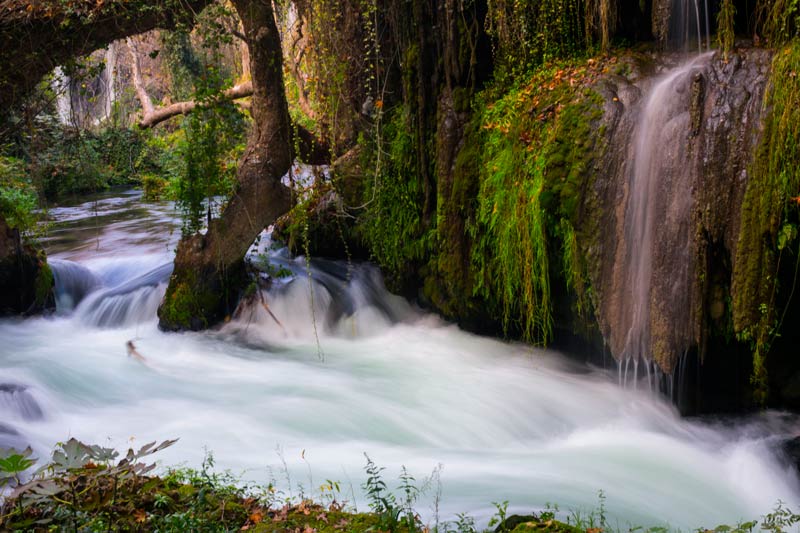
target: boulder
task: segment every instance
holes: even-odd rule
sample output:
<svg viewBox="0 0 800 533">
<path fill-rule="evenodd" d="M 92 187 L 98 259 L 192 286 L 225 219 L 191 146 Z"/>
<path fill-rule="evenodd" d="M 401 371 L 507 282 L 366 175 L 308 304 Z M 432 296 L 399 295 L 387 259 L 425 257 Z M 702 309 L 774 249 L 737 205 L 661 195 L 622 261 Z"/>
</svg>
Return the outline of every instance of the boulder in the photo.
<svg viewBox="0 0 800 533">
<path fill-rule="evenodd" d="M 54 281 L 52 272 L 47 264 L 44 252 L 36 250 L 31 244 L 23 243 L 18 230 L 9 227 L 4 218 L 0 215 L 0 316 L 37 313 L 54 307 L 53 285 Z"/>
</svg>

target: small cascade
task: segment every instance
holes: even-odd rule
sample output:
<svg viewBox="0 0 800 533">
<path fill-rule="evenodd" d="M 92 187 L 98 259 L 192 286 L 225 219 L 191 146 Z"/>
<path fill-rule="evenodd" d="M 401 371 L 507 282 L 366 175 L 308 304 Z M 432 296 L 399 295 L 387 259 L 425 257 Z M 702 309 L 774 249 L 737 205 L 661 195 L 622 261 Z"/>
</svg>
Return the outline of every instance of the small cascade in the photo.
<svg viewBox="0 0 800 533">
<path fill-rule="evenodd" d="M 138 324 L 154 320 L 160 302 L 166 290 L 166 286 L 173 269 L 173 263 L 166 263 L 131 279 L 97 290 L 90 295 L 77 307 L 76 312 L 77 317 L 88 325 L 107 328 L 114 327 L 121 327 Z M 140 263 L 133 261 L 133 268 L 139 267 Z M 120 276 L 117 274 L 111 278 Z"/>
<path fill-rule="evenodd" d="M 54 276 L 56 308 L 58 313 L 69 313 L 91 292 L 100 286 L 102 282 L 91 270 L 81 264 L 66 260 L 52 259 L 48 261 Z"/>
<path fill-rule="evenodd" d="M 404 299 L 388 292 L 378 268 L 368 264 L 350 264 L 323 259 L 313 259 L 307 263 L 304 257 L 291 258 L 287 249 L 269 250 L 271 242 L 268 234 L 262 237 L 260 249 L 251 251 L 251 263 L 266 270 L 262 275 L 263 286 L 258 293 L 241 303 L 227 329 L 252 343 L 267 344 L 293 339 L 309 341 L 318 336 L 331 336 L 351 338 L 369 336 L 415 316 L 415 311 Z M 278 274 L 270 278 L 266 271 Z"/>
<path fill-rule="evenodd" d="M 2 419 L 19 419 L 29 421 L 34 421 L 41 420 L 44 416 L 43 412 L 38 403 L 28 390 L 26 386 L 14 383 L 4 383 L 0 382 L 0 414 L 2 414 Z"/>
<path fill-rule="evenodd" d="M 71 261 L 54 259 L 50 261 L 54 275 L 57 313 L 68 314 L 74 311 L 75 316 L 85 324 L 98 327 L 122 327 L 154 320 L 159 303 L 166 289 L 166 285 L 173 268 L 173 263 L 164 263 L 154 267 L 152 259 L 119 261 L 101 265 L 95 270 Z"/>
</svg>

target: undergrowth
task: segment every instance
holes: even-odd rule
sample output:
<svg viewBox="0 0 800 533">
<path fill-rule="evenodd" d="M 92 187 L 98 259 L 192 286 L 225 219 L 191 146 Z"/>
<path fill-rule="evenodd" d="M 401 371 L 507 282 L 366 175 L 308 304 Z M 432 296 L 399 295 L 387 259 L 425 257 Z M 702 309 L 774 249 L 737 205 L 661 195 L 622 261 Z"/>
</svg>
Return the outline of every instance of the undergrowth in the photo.
<svg viewBox="0 0 800 533">
<path fill-rule="evenodd" d="M 317 494 L 308 494 L 300 485 L 298 494 L 284 492 L 272 481 L 266 485 L 246 484 L 228 472 L 216 472 L 213 454 L 207 453 L 200 469 L 182 468 L 165 470 L 161 475 L 152 475 L 156 465 L 144 462 L 151 455 L 174 444 L 174 440 L 148 444 L 135 451 L 130 448 L 123 457 L 115 449 L 85 444 L 73 438 L 57 445 L 48 464 L 36 468 L 37 460 L 29 450 L 0 450 L 0 530 L 27 531 L 175 531 L 215 532 L 230 531 L 329 533 L 343 532 L 442 533 L 525 533 L 537 531 L 611 533 L 616 531 L 667 533 L 671 528 L 623 526 L 612 524 L 606 505 L 607 496 L 599 490 L 597 507 L 589 510 L 562 510 L 548 503 L 542 510 L 526 515 L 509 515 L 509 501 L 493 502 L 496 511 L 485 528 L 479 528 L 474 518 L 463 512 L 450 521 L 440 521 L 438 508 L 441 496 L 440 467 L 419 484 L 403 467 L 394 491 L 383 477 L 384 468 L 376 465 L 366 454 L 365 481 L 362 487 L 370 512 L 358 511 L 354 502 L 348 502 L 338 482 L 327 480 L 319 486 Z M 800 523 L 800 517 L 779 501 L 773 510 L 757 520 L 696 531 L 739 533 L 761 530 L 782 532 Z M 434 511 L 432 520 L 426 523 L 416 509 L 421 495 L 434 491 Z M 291 477 L 281 455 L 286 480 L 291 485 Z"/>
</svg>

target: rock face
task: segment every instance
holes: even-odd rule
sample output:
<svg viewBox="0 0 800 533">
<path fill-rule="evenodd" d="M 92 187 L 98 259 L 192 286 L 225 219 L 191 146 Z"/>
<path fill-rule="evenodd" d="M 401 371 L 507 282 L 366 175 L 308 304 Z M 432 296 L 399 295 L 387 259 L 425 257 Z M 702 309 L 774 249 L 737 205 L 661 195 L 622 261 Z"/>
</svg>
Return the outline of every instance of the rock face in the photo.
<svg viewBox="0 0 800 533">
<path fill-rule="evenodd" d="M 595 258 L 592 276 L 601 330 L 615 357 L 624 361 L 654 361 L 663 372 L 672 373 L 682 355 L 691 350 L 703 355 L 709 330 L 727 320 L 726 304 L 739 229 L 739 212 L 748 178 L 748 168 L 758 140 L 765 90 L 769 74 L 771 53 L 760 49 L 741 50 L 725 62 L 719 54 L 691 61 L 677 56 L 665 56 L 665 62 L 651 73 L 643 62 L 639 66 L 643 75 L 625 78 L 609 77 L 597 87 L 606 100 L 603 119 L 609 151 L 600 166 L 594 192 L 605 207 L 601 228 L 605 228 L 587 248 L 587 254 Z M 638 182 L 644 174 L 649 181 L 644 192 Z M 630 304 L 643 294 L 639 308 Z M 657 115 L 647 110 L 656 103 Z M 647 169 L 639 169 L 644 158 Z M 646 218 L 636 216 L 639 208 Z"/>
<path fill-rule="evenodd" d="M 32 246 L 22 243 L 18 231 L 9 227 L 4 218 L 0 217 L 0 316 L 14 314 L 27 314 L 39 312 L 54 306 L 53 290 L 53 276 L 43 254 L 37 252 Z"/>
</svg>

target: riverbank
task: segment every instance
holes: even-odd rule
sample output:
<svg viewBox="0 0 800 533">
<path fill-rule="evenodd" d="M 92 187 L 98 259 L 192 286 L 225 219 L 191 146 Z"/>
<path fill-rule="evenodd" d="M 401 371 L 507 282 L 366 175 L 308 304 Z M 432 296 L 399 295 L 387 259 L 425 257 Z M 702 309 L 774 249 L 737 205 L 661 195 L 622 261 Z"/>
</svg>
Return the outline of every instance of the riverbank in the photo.
<svg viewBox="0 0 800 533">
<path fill-rule="evenodd" d="M 214 457 L 207 454 L 200 469 L 168 469 L 160 475 L 152 475 L 151 455 L 173 445 L 176 441 L 153 442 L 121 456 L 116 450 L 70 440 L 58 445 L 49 463 L 32 475 L 25 474 L 35 460 L 29 452 L 0 454 L 0 486 L 8 489 L 6 500 L 0 499 L 0 529 L 12 531 L 228 531 L 328 533 L 352 532 L 443 533 L 466 533 L 591 532 L 642 531 L 664 533 L 673 529 L 667 525 L 650 526 L 614 523 L 608 515 L 605 493 L 599 491 L 597 506 L 589 510 L 559 509 L 557 505 L 547 504 L 536 512 L 523 515 L 509 514 L 508 502 L 494 503 L 497 512 L 487 521 L 479 523 L 469 513 L 460 513 L 452 520 L 440 520 L 439 505 L 441 486 L 437 471 L 429 478 L 417 481 L 404 468 L 394 490 L 388 486 L 382 471 L 367 455 L 364 469 L 368 476 L 359 490 L 366 502 L 360 510 L 349 497 L 355 498 L 354 488 L 329 480 L 296 494 L 283 492 L 272 483 L 262 486 L 243 483 L 228 472 L 220 474 L 214 470 Z M 760 517 L 728 526 L 716 525 L 713 531 L 746 532 L 761 529 L 783 531 L 800 522 L 800 517 L 779 502 L 772 511 Z M 436 495 L 433 511 L 418 512 L 419 496 L 430 491 Z M 712 531 L 701 527 L 696 531 Z"/>
</svg>

